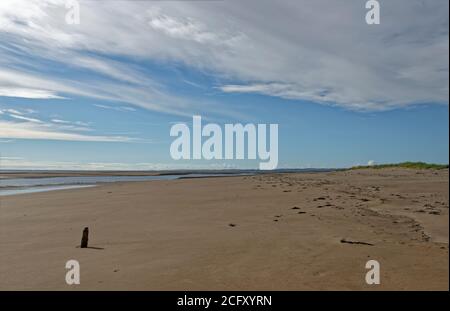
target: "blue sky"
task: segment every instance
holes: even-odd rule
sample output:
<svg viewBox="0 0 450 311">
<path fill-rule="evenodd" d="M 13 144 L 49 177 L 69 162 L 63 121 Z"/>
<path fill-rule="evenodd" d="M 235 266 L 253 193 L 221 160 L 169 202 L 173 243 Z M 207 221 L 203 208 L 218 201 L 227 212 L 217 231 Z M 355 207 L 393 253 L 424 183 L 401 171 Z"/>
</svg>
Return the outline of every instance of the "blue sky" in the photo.
<svg viewBox="0 0 450 311">
<path fill-rule="evenodd" d="M 80 25 L 66 25 L 64 1 L 2 1 L 0 8 L 0 166 L 11 169 L 166 169 L 189 168 L 257 168 L 259 161 L 236 160 L 222 161 L 175 161 L 170 158 L 169 148 L 173 138 L 169 136 L 170 127 L 176 122 L 192 123 L 192 115 L 202 115 L 204 122 L 227 123 L 279 123 L 279 168 L 345 167 L 374 161 L 378 163 L 409 161 L 448 163 L 448 1 L 381 1 L 381 24 L 368 26 L 364 21 L 365 11 L 364 1 L 282 1 L 276 4 L 270 1 L 227 2 L 95 1 L 80 1 Z"/>
</svg>

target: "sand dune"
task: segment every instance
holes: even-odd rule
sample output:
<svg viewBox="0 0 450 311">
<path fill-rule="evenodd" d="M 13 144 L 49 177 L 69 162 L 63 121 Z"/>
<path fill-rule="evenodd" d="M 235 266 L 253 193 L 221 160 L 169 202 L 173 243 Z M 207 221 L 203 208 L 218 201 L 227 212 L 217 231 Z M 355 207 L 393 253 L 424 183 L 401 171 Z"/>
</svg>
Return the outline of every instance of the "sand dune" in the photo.
<svg viewBox="0 0 450 311">
<path fill-rule="evenodd" d="M 449 290 L 448 233 L 449 228 L 448 201 L 448 170 L 428 170 L 382 169 L 316 173 L 286 174 L 118 183 L 102 185 L 93 188 L 77 189 L 4 197 L 0 198 L 0 290 L 7 290 L 214 290 L 376 290 L 380 289 L 397 290 L 423 289 L 428 290 Z M 65 283 L 65 262 L 70 259 L 79 260 L 81 267 L 81 285 L 69 286 Z M 370 259 L 378 260 L 381 266 L 381 285 L 365 284 L 365 263 Z M 82 230 L 89 226 L 91 248 L 78 249 Z"/>
</svg>

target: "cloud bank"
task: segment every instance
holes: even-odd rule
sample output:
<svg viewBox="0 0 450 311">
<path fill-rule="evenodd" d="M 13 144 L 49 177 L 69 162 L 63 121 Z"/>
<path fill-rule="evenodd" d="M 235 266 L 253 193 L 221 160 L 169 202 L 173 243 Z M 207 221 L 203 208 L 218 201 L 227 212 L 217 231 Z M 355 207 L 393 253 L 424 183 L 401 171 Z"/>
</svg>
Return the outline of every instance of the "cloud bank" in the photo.
<svg viewBox="0 0 450 311">
<path fill-rule="evenodd" d="M 354 110 L 375 111 L 406 107 L 419 104 L 448 104 L 448 37 L 448 0 L 427 1 L 413 0 L 381 1 L 381 25 L 366 25 L 365 20 L 365 1 L 308 1 L 259 1 L 81 1 L 81 25 L 69 25 L 65 24 L 65 0 L 2 0 L 0 6 L 0 96 L 17 96 L 27 98 L 53 98 L 74 95 L 91 97 L 109 101 L 118 101 L 152 110 L 176 114 L 188 114 L 195 110 L 214 109 L 213 103 L 198 103 L 187 98 L 179 98 L 167 91 L 157 78 L 149 76 L 138 67 L 127 64 L 126 59 L 155 61 L 164 64 L 179 63 L 210 75 L 216 83 L 216 89 L 226 93 L 254 93 L 301 101 L 310 101 Z M 79 81 L 48 72 L 43 65 L 47 60 L 70 69 L 85 70 L 105 78 Z"/>
</svg>

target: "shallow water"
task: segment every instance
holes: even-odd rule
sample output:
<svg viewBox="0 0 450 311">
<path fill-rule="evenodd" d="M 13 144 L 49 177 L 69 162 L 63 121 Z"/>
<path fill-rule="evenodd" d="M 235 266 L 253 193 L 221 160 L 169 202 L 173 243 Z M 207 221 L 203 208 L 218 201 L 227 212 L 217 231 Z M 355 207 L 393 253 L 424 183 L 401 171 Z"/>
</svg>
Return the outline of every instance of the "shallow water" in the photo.
<svg viewBox="0 0 450 311">
<path fill-rule="evenodd" d="M 2 189 L 0 187 L 0 196 L 5 196 L 23 194 L 32 193 L 43 192 L 59 190 L 71 189 L 80 188 L 94 187 L 96 185 L 65 185 L 63 186 L 41 186 L 25 188 Z"/>
<path fill-rule="evenodd" d="M 56 177 L 34 178 L 22 178 L 0 179 L 0 196 L 13 195 L 49 191 L 69 189 L 80 188 L 93 185 L 101 183 L 139 181 L 162 180 L 173 180 L 181 178 L 219 177 L 224 176 L 233 176 L 244 175 L 242 174 L 187 174 L 181 175 L 168 175 L 146 176 L 78 176 Z"/>
<path fill-rule="evenodd" d="M 91 184 L 112 182 L 127 181 L 136 181 L 159 180 L 165 180 L 176 179 L 182 175 L 164 175 L 162 176 L 79 176 L 57 177 L 31 178 L 20 178 L 4 179 L 0 180 L 0 188 L 11 187 L 32 187 L 37 186 L 60 185 L 76 185 Z"/>
</svg>

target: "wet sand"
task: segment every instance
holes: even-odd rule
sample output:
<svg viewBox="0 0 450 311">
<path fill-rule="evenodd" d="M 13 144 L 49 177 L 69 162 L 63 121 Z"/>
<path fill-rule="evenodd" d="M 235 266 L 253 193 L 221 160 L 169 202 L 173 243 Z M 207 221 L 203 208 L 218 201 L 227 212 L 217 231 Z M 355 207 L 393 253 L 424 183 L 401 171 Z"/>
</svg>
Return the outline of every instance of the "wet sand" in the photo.
<svg viewBox="0 0 450 311">
<path fill-rule="evenodd" d="M 449 176 L 447 170 L 378 169 L 318 173 L 305 173 L 118 183 L 106 184 L 95 187 L 0 197 L 0 290 L 284 290 L 449 290 L 448 234 L 449 230 L 448 197 Z M 70 259 L 79 260 L 81 267 L 81 285 L 69 286 L 65 284 L 65 262 Z M 365 284 L 365 263 L 372 258 L 381 264 L 381 285 Z M 89 249 L 79 249 L 82 230 L 88 225 L 90 231 Z"/>
</svg>

